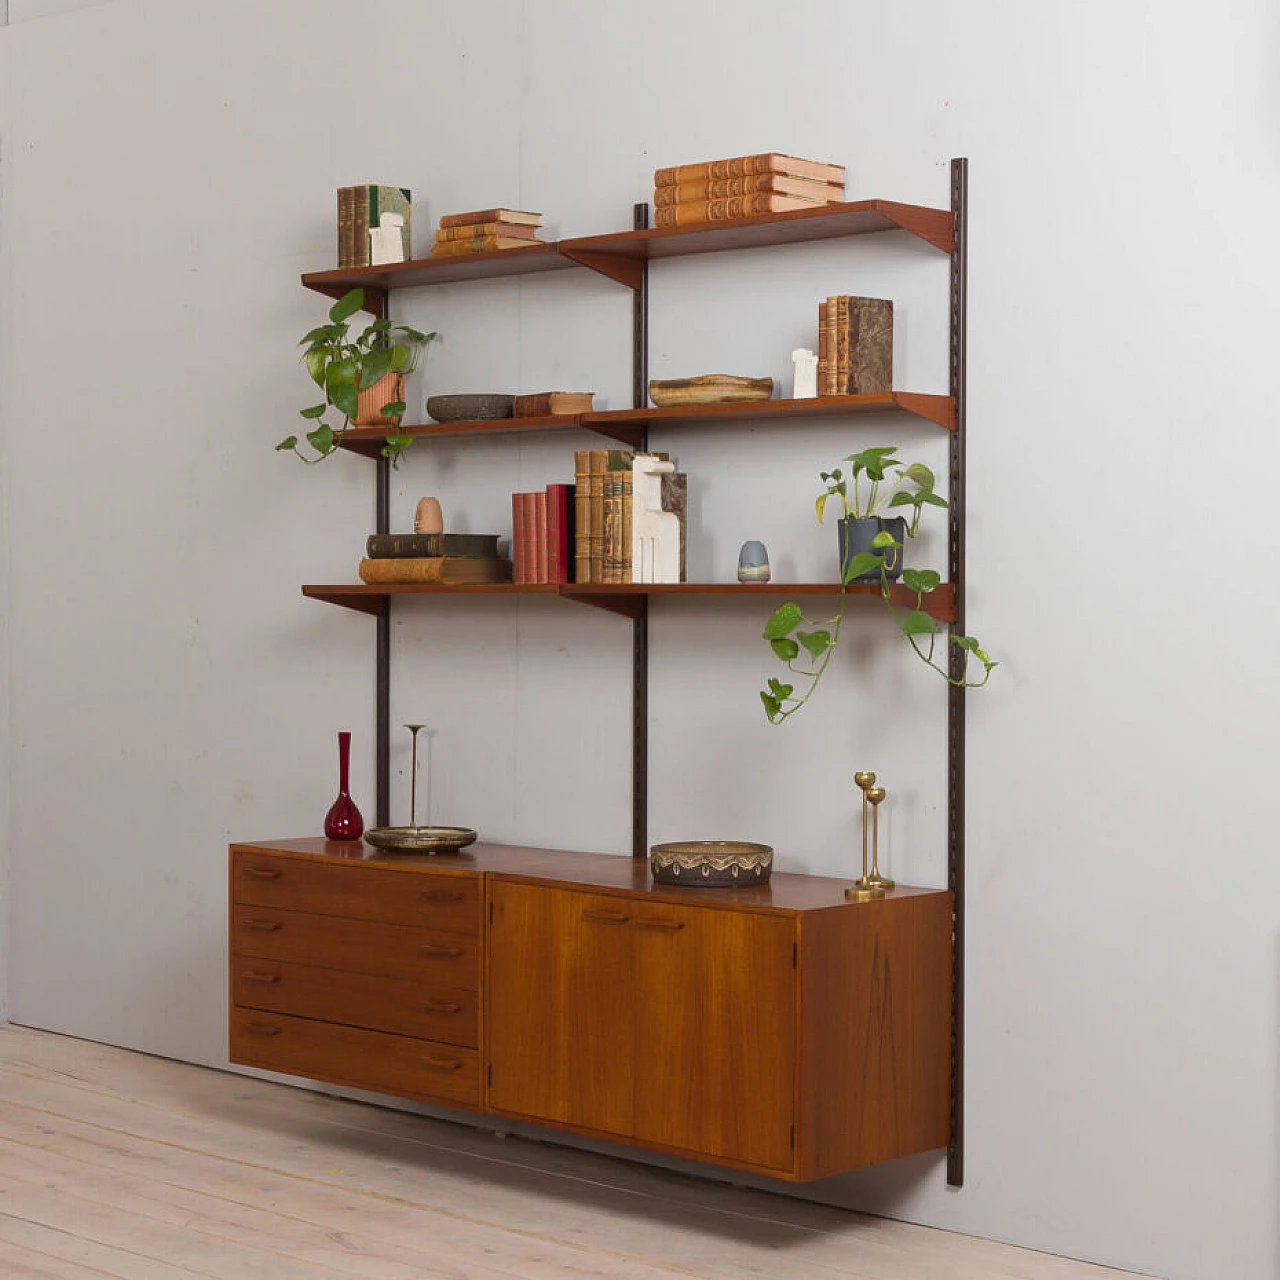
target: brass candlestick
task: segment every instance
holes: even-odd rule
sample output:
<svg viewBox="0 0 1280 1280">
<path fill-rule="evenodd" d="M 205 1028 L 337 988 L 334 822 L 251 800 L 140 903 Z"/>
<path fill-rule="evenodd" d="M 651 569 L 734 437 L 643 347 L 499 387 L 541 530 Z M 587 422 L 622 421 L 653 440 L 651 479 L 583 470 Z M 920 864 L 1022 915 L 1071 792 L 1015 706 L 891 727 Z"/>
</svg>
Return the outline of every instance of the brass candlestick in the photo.
<svg viewBox="0 0 1280 1280">
<path fill-rule="evenodd" d="M 868 873 L 867 827 L 867 813 L 870 796 L 873 791 L 879 791 L 879 798 L 874 803 L 878 804 L 884 793 L 883 788 L 875 788 L 876 774 L 869 771 L 860 771 L 855 774 L 855 781 L 863 793 L 862 852 L 862 875 L 853 885 L 844 890 L 846 898 L 857 901 L 867 901 L 885 896 L 886 885 L 873 879 Z"/>
<path fill-rule="evenodd" d="M 878 820 L 879 806 L 886 796 L 885 788 L 880 787 L 870 787 L 863 794 L 872 807 L 873 820 L 872 871 L 868 878 L 871 883 L 885 890 L 893 888 L 896 881 L 881 874 L 878 867 Z"/>
</svg>

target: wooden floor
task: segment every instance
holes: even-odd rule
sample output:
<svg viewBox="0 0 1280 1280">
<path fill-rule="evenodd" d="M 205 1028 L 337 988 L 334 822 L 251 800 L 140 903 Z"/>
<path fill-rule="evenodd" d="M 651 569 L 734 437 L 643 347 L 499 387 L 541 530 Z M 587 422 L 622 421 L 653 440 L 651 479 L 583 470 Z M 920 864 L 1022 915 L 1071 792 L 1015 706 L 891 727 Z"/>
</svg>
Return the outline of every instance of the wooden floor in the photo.
<svg viewBox="0 0 1280 1280">
<path fill-rule="evenodd" d="M 119 1277 L 124 1280 L 194 1277 L 306 1280 L 364 1277 L 379 1280 L 585 1280 L 590 1276 L 629 1280 L 1102 1280 L 1123 1273 L 949 1233 L 846 1212 L 543 1143 L 514 1138 L 38 1031 L 0 1024 L 0 1276 L 7 1280 Z"/>
</svg>

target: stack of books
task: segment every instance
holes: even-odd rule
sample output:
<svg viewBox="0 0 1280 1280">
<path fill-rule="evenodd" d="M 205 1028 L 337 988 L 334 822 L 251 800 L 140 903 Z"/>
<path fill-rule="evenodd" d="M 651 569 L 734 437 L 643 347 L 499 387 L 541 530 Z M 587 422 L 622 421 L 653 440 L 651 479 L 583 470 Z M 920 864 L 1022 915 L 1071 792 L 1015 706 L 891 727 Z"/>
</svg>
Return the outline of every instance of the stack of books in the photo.
<svg viewBox="0 0 1280 1280">
<path fill-rule="evenodd" d="M 761 214 L 811 209 L 844 200 L 845 167 L 772 152 L 657 169 L 654 175 L 654 225 L 659 228 L 732 220 Z"/>
<path fill-rule="evenodd" d="M 509 582 L 512 575 L 512 562 L 498 555 L 498 535 L 437 533 L 387 534 L 370 534 L 366 542 L 366 556 L 360 561 L 359 576 L 367 584 L 432 583 L 472 585 Z"/>
<path fill-rule="evenodd" d="M 431 258 L 463 256 L 467 254 L 514 248 L 525 248 L 534 243 L 545 243 L 538 240 L 537 232 L 541 224 L 540 213 L 504 208 L 493 208 L 442 216 L 430 253 Z"/>
<path fill-rule="evenodd" d="M 363 184 L 337 188 L 337 233 L 338 265 L 340 269 L 371 265 L 371 250 L 370 229 L 379 227 L 381 215 L 387 213 L 398 214 L 403 220 L 401 231 L 403 259 L 411 259 L 411 193 L 409 189 L 383 184 Z"/>
<path fill-rule="evenodd" d="M 563 583 L 574 581 L 573 556 L 575 541 L 575 485 L 554 482 L 539 492 L 517 492 L 512 494 L 512 521 L 513 581 L 518 584 Z"/>
<path fill-rule="evenodd" d="M 844 295 L 832 295 L 818 305 L 818 356 L 817 389 L 819 395 L 882 393 L 892 391 L 893 357 L 893 304 L 891 300 Z"/>
</svg>

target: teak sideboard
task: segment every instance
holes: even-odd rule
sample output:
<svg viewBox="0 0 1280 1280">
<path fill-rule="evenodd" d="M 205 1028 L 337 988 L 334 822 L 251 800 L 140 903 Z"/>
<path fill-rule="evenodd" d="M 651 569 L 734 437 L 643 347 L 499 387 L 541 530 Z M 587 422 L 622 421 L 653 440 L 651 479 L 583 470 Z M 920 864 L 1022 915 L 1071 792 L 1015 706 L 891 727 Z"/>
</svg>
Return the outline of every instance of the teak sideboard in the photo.
<svg viewBox="0 0 1280 1280">
<path fill-rule="evenodd" d="M 849 902 L 840 879 L 775 872 L 768 885 L 741 889 L 676 888 L 652 883 L 645 863 L 625 857 L 479 843 L 451 857 L 382 856 L 363 846 L 315 838 L 230 846 L 230 1058 L 236 1063 L 485 1115 L 521 1121 L 799 1183 L 948 1144 L 949 1126 L 952 901 L 950 891 L 898 888 L 879 901 Z"/>
</svg>

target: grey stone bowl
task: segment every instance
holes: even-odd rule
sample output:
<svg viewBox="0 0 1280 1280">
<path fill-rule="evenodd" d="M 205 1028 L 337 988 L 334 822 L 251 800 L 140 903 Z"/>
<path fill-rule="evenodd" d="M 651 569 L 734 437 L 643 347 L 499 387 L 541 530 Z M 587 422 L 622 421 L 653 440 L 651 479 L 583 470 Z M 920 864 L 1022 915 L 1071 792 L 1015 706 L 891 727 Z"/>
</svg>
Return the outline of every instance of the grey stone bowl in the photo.
<svg viewBox="0 0 1280 1280">
<path fill-rule="evenodd" d="M 512 416 L 514 396 L 493 393 L 436 395 L 426 399 L 426 410 L 431 418 L 440 423 L 508 418 Z"/>
</svg>

